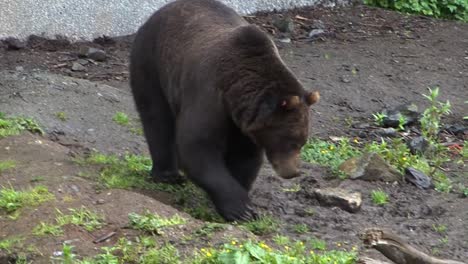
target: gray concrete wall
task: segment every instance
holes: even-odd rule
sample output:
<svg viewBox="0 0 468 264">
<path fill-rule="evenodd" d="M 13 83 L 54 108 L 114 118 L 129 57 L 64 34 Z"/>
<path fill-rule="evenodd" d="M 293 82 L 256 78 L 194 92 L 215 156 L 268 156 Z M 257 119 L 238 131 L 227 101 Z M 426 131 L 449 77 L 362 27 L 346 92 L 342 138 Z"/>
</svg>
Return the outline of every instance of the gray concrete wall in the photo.
<svg viewBox="0 0 468 264">
<path fill-rule="evenodd" d="M 23 39 L 32 34 L 41 35 L 52 38 L 58 35 L 64 36 L 74 40 L 89 40 L 103 35 L 110 36 L 120 36 L 134 33 L 146 18 L 159 8 L 172 0 L 0 0 L 0 39 L 11 37 Z M 320 2 L 331 3 L 344 2 L 348 0 L 220 0 L 232 7 L 238 12 L 243 15 L 259 11 L 269 11 L 275 9 L 279 10 L 303 6 L 312 6 Z"/>
</svg>

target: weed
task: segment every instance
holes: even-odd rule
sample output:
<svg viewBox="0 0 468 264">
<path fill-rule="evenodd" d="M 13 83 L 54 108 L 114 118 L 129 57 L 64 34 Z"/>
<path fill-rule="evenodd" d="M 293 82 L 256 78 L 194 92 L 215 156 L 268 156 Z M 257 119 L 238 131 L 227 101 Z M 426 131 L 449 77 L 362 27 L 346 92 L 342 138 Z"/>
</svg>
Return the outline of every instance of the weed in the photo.
<svg viewBox="0 0 468 264">
<path fill-rule="evenodd" d="M 100 228 L 104 225 L 104 218 L 96 213 L 89 210 L 84 207 L 79 208 L 81 209 L 72 209 L 74 208 L 67 209 L 72 213 L 68 215 L 63 214 L 60 210 L 56 209 L 58 216 L 56 217 L 56 221 L 59 226 L 62 226 L 68 224 L 72 224 L 84 227 L 88 231 L 93 231 Z"/>
<path fill-rule="evenodd" d="M 61 121 L 66 121 L 68 118 L 65 112 L 59 112 L 55 113 L 56 118 L 60 120 Z"/>
<path fill-rule="evenodd" d="M 447 230 L 447 226 L 443 224 L 437 224 L 439 225 L 433 224 L 433 226 L 432 226 L 434 230 L 435 231 L 439 233 L 445 233 Z"/>
<path fill-rule="evenodd" d="M 16 162 L 12 160 L 3 160 L 5 161 L 0 161 L 0 173 L 2 173 L 2 172 L 16 167 Z"/>
<path fill-rule="evenodd" d="M 0 112 L 0 138 L 3 138 L 9 136 L 17 135 L 26 130 L 33 133 L 44 134 L 44 131 L 40 127 L 34 120 L 30 118 L 20 117 L 6 117 L 5 113 Z"/>
<path fill-rule="evenodd" d="M 374 123 L 378 126 L 382 127 L 384 125 L 384 121 L 387 116 L 386 114 L 382 113 L 375 113 L 377 114 L 372 114 L 372 115 L 374 119 Z"/>
<path fill-rule="evenodd" d="M 365 4 L 392 9 L 402 12 L 420 14 L 428 16 L 433 16 L 437 18 L 443 18 L 456 19 L 468 22 L 468 2 L 459 0 L 364 0 Z"/>
<path fill-rule="evenodd" d="M 153 248 L 149 250 L 143 254 L 139 263 L 144 264 L 165 263 L 180 263 L 180 259 L 178 250 L 172 245 L 171 244 L 167 244 L 162 247 L 158 249 Z"/>
<path fill-rule="evenodd" d="M 443 193 L 450 193 L 453 187 L 452 185 L 452 181 L 443 174 L 441 174 L 437 177 L 435 177 L 435 183 L 434 181 L 435 189 L 436 190 Z"/>
<path fill-rule="evenodd" d="M 338 168 L 344 161 L 357 155 L 361 152 L 355 148 L 356 147 L 351 146 L 348 139 L 342 139 L 336 144 L 321 140 L 317 139 L 310 139 L 305 145 L 302 149 L 301 154 L 302 159 L 308 162 L 311 162 L 330 167 L 333 173 L 341 177 L 345 177 L 344 173 L 340 170 Z"/>
<path fill-rule="evenodd" d="M 130 221 L 130 225 L 133 229 L 141 230 L 155 234 L 162 234 L 161 230 L 165 228 L 170 226 L 181 225 L 185 224 L 187 220 L 181 217 L 177 214 L 170 218 L 164 218 L 156 214 L 153 214 L 148 211 L 146 211 L 144 215 L 140 215 L 135 213 L 130 213 L 128 216 Z"/>
<path fill-rule="evenodd" d="M 63 231 L 60 225 L 56 225 L 44 223 L 45 222 L 40 222 L 40 224 L 36 226 L 33 230 L 33 234 L 39 236 L 50 235 L 55 236 L 59 236 L 63 234 Z"/>
<path fill-rule="evenodd" d="M 278 234 L 273 237 L 273 240 L 277 245 L 282 246 L 290 244 L 290 240 L 289 237 L 280 235 L 279 236 Z"/>
<path fill-rule="evenodd" d="M 440 242 L 443 246 L 444 245 L 448 244 L 449 240 L 448 236 L 446 236 L 442 238 L 441 237 Z"/>
<path fill-rule="evenodd" d="M 293 230 L 297 233 L 301 234 L 308 233 L 309 231 L 309 227 L 305 224 L 297 224 L 293 226 Z"/>
<path fill-rule="evenodd" d="M 253 233 L 257 235 L 265 235 L 270 234 L 278 230 L 280 223 L 270 215 L 264 215 L 259 218 L 259 219 L 248 222 L 243 223 L 242 226 L 243 226 Z"/>
<path fill-rule="evenodd" d="M 8 213 L 12 213 L 22 207 L 27 206 L 33 206 L 38 205 L 47 201 L 54 199 L 54 195 L 50 193 L 46 187 L 42 186 L 37 186 L 32 189 L 25 191 L 16 191 L 13 187 L 5 188 L 4 187 L 0 188 L 0 209 L 5 211 Z"/>
<path fill-rule="evenodd" d="M 371 192 L 371 197 L 374 204 L 379 205 L 385 205 L 387 202 L 388 204 L 388 194 L 381 190 L 377 190 L 376 192 L 375 190 Z"/>
<path fill-rule="evenodd" d="M 291 187 L 287 188 L 283 188 L 283 191 L 286 192 L 294 192 L 292 193 L 298 192 L 302 189 L 301 188 L 300 184 L 296 184 L 298 183 L 294 184 Z"/>
<path fill-rule="evenodd" d="M 323 251 L 326 250 L 327 246 L 326 242 L 323 240 L 315 238 L 313 238 L 308 241 L 308 244 L 309 242 L 311 248 L 315 250 L 319 250 Z"/>
<path fill-rule="evenodd" d="M 12 248 L 21 244 L 21 243 L 24 239 L 25 238 L 17 237 L 10 237 L 12 238 L 8 238 L 1 240 L 0 241 L 0 251 L 6 251 L 7 253 L 11 253 Z"/>
<path fill-rule="evenodd" d="M 120 125 L 125 126 L 127 126 L 129 123 L 129 119 L 128 115 L 122 112 L 118 112 L 114 115 L 113 120 L 113 121 Z"/>
<path fill-rule="evenodd" d="M 442 116 L 449 114 L 451 106 L 449 101 L 442 103 L 436 100 L 439 95 L 439 89 L 437 86 L 434 90 L 429 88 L 429 95 L 422 94 L 426 98 L 427 98 L 430 103 L 430 107 L 426 108 L 422 115 L 421 121 L 421 127 L 423 136 L 430 141 L 437 141 L 438 135 L 440 128 L 440 123 Z"/>
<path fill-rule="evenodd" d="M 407 123 L 407 119 L 406 116 L 400 114 L 399 118 L 398 129 L 398 130 L 403 131 L 405 130 L 405 124 Z"/>
<path fill-rule="evenodd" d="M 226 229 L 225 228 L 225 225 L 217 223 L 205 223 L 202 227 L 194 232 L 194 234 L 198 237 L 211 237 L 211 235 L 215 232 Z"/>
</svg>

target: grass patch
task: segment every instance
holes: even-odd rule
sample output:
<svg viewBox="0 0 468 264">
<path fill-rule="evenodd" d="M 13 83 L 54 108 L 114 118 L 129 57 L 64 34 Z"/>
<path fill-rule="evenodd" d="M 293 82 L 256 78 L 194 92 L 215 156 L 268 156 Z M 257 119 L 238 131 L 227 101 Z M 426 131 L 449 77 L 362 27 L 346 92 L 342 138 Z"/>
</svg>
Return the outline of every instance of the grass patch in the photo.
<svg viewBox="0 0 468 264">
<path fill-rule="evenodd" d="M 126 126 L 129 125 L 130 120 L 127 114 L 122 112 L 117 112 L 113 117 L 113 121 L 122 126 Z"/>
<path fill-rule="evenodd" d="M 91 211 L 84 207 L 79 208 L 81 209 L 75 209 L 71 208 L 67 209 L 72 213 L 66 215 L 60 211 L 61 210 L 56 209 L 56 214 L 55 223 L 53 224 L 42 222 L 33 229 L 33 234 L 38 236 L 49 235 L 58 236 L 63 235 L 63 230 L 62 228 L 64 225 L 71 224 L 83 227 L 86 230 L 90 232 L 101 228 L 104 224 L 104 218 L 96 213 Z"/>
<path fill-rule="evenodd" d="M 26 130 L 33 133 L 44 134 L 44 132 L 38 124 L 38 123 L 31 118 L 21 117 L 6 117 L 5 113 L 0 112 L 0 138 L 2 138 L 10 136 L 17 135 Z"/>
<path fill-rule="evenodd" d="M 247 229 L 253 233 L 257 235 L 265 235 L 277 232 L 280 225 L 279 221 L 275 219 L 270 215 L 264 215 L 259 218 L 259 219 L 243 223 L 242 226 L 243 226 Z"/>
<path fill-rule="evenodd" d="M 65 112 L 57 112 L 56 114 L 55 112 L 55 117 L 59 120 L 64 122 L 68 120 L 68 116 L 67 115 Z"/>
<path fill-rule="evenodd" d="M 433 224 L 433 227 L 434 231 L 438 232 L 439 233 L 445 233 L 447 230 L 447 226 L 443 224 Z"/>
<path fill-rule="evenodd" d="M 68 215 L 63 214 L 60 210 L 57 210 L 57 215 L 56 222 L 61 226 L 68 224 L 72 224 L 84 227 L 88 231 L 93 231 L 101 228 L 104 224 L 104 217 L 97 214 L 84 207 L 79 208 L 81 209 L 72 209 L 74 208 L 67 209 L 72 213 Z"/>
<path fill-rule="evenodd" d="M 240 242 L 235 240 L 228 242 L 216 247 L 199 248 L 195 252 L 182 255 L 173 245 L 166 243 L 158 246 L 153 238 L 144 237 L 140 237 L 135 241 L 131 241 L 125 238 L 120 239 L 116 246 L 110 247 L 104 247 L 100 249 L 103 252 L 94 257 L 81 260 L 72 252 L 72 247 L 64 245 L 62 257 L 60 259 L 62 263 L 94 264 L 109 263 L 165 263 L 196 264 L 220 264 L 247 263 L 268 264 L 272 263 L 295 264 L 301 263 L 320 264 L 324 263 L 353 264 L 357 262 L 357 253 L 355 250 L 349 251 L 337 251 L 339 250 L 317 252 L 306 244 L 301 241 L 292 241 L 288 240 L 285 244 L 278 245 L 278 244 L 269 245 L 262 241 L 257 241 L 249 240 Z"/>
<path fill-rule="evenodd" d="M 22 207 L 29 206 L 33 206 L 38 205 L 47 201 L 54 199 L 54 195 L 48 191 L 47 187 L 43 186 L 37 186 L 32 189 L 24 191 L 18 191 L 11 187 L 7 188 L 3 187 L 0 188 L 0 209 L 8 213 L 12 213 L 16 211 Z"/>
<path fill-rule="evenodd" d="M 293 226 L 294 233 L 295 232 L 299 234 L 304 234 L 309 232 L 310 231 L 308 226 L 305 224 L 297 224 Z"/>
<path fill-rule="evenodd" d="M 317 139 L 310 139 L 304 146 L 301 152 L 301 156 L 304 161 L 316 163 L 320 165 L 326 166 L 331 168 L 332 172 L 336 175 L 343 177 L 345 176 L 343 172 L 338 169 L 341 164 L 348 159 L 356 156 L 360 154 L 359 150 L 350 144 L 348 139 L 343 139 L 336 143 L 329 142 Z"/>
<path fill-rule="evenodd" d="M 205 237 L 209 238 L 213 235 L 212 234 L 218 231 L 224 230 L 226 228 L 224 224 L 216 223 L 205 223 L 203 226 L 194 232 L 194 235 L 198 237 Z"/>
<path fill-rule="evenodd" d="M 327 247 L 327 243 L 323 240 L 315 238 L 313 238 L 308 241 L 308 242 L 310 246 L 313 250 L 320 250 L 322 251 L 326 250 Z"/>
<path fill-rule="evenodd" d="M 63 234 L 63 231 L 60 225 L 56 225 L 50 224 L 44 222 L 40 222 L 40 224 L 35 227 L 32 232 L 35 235 L 39 236 L 50 235 L 55 236 L 59 236 Z"/>
<path fill-rule="evenodd" d="M 1 240 L 0 241 L 0 251 L 6 251 L 7 253 L 11 253 L 12 249 L 17 246 L 21 245 L 21 243 L 24 239 L 25 238 L 17 237 L 11 237 Z"/>
<path fill-rule="evenodd" d="M 160 216 L 156 214 L 153 214 L 148 211 L 141 215 L 135 213 L 131 213 L 128 215 L 130 222 L 130 226 L 136 230 L 140 230 L 154 234 L 162 234 L 162 229 L 172 226 L 185 224 L 187 220 L 181 217 L 177 214 L 170 218 L 165 218 Z"/>
<path fill-rule="evenodd" d="M 371 192 L 371 196 L 372 202 L 376 205 L 384 205 L 388 203 L 388 194 L 381 190 L 375 190 Z"/>
<path fill-rule="evenodd" d="M 2 172 L 16 167 L 16 162 L 12 160 L 3 160 L 5 161 L 0 161 L 0 173 L 2 173 Z"/>
</svg>

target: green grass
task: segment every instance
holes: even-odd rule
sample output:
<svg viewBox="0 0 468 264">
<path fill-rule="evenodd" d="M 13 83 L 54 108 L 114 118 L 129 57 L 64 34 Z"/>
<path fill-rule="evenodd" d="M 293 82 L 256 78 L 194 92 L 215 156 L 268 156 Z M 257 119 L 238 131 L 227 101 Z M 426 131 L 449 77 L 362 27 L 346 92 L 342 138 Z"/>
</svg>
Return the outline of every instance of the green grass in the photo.
<svg viewBox="0 0 468 264">
<path fill-rule="evenodd" d="M 88 231 L 93 231 L 100 228 L 104 225 L 105 221 L 104 217 L 84 207 L 77 209 L 71 208 L 67 209 L 72 213 L 67 215 L 63 214 L 60 210 L 57 210 L 57 215 L 56 221 L 60 227 L 67 224 L 72 224 L 84 227 Z"/>
<path fill-rule="evenodd" d="M 94 153 L 84 159 L 77 159 L 76 162 L 85 166 L 93 165 L 100 166 L 100 172 L 97 180 L 106 188 L 133 189 L 154 190 L 168 192 L 172 194 L 177 205 L 185 212 L 198 219 L 209 221 L 224 222 L 214 209 L 211 201 L 205 192 L 189 181 L 180 185 L 173 185 L 153 182 L 150 173 L 152 165 L 151 158 L 144 156 L 127 154 L 122 157 L 118 157 L 114 155 L 106 155 L 99 153 Z"/>
<path fill-rule="evenodd" d="M 61 226 L 59 225 L 49 224 L 44 222 L 40 222 L 40 224 L 35 227 L 32 232 L 34 235 L 41 236 L 50 235 L 54 236 L 58 236 L 63 235 L 63 231 Z"/>
<path fill-rule="evenodd" d="M 0 112 L 0 138 L 2 138 L 10 136 L 17 135 L 24 131 L 29 131 L 33 133 L 44 134 L 44 132 L 41 128 L 32 118 L 20 117 L 7 117 L 4 113 Z"/>
<path fill-rule="evenodd" d="M 104 217 L 84 207 L 78 208 L 80 209 L 68 208 L 70 214 L 63 214 L 60 210 L 56 209 L 56 214 L 55 223 L 48 223 L 42 222 L 33 229 L 33 234 L 35 235 L 42 236 L 46 235 L 59 236 L 63 235 L 63 231 L 62 227 L 66 225 L 71 224 L 82 227 L 86 230 L 90 232 L 99 229 L 103 227 L 105 223 Z"/>
<path fill-rule="evenodd" d="M 120 125 L 125 126 L 129 125 L 130 120 L 129 119 L 128 115 L 122 112 L 117 112 L 113 117 L 113 121 Z"/>
<path fill-rule="evenodd" d="M 243 223 L 242 226 L 243 226 L 253 233 L 257 235 L 264 235 L 271 234 L 278 231 L 280 224 L 278 220 L 274 218 L 270 215 L 264 215 L 260 217 L 259 218 L 259 219 Z"/>
<path fill-rule="evenodd" d="M 54 195 L 48 191 L 47 187 L 43 186 L 37 186 L 29 190 L 21 191 L 16 190 L 12 187 L 6 188 L 2 186 L 0 189 L 0 210 L 6 211 L 8 213 L 12 213 L 16 211 L 22 207 L 29 206 L 33 206 L 38 205 L 47 201 L 54 199 Z"/>
<path fill-rule="evenodd" d="M 2 251 L 6 251 L 7 253 L 11 253 L 12 249 L 17 246 L 21 245 L 21 242 L 25 239 L 17 236 L 16 237 L 12 237 L 1 240 L 0 241 L 0 252 Z"/>
<path fill-rule="evenodd" d="M 66 113 L 64 112 L 59 112 L 55 113 L 56 118 L 63 122 L 68 120 L 68 117 Z"/>
<path fill-rule="evenodd" d="M 447 230 L 447 226 L 443 224 L 433 224 L 433 227 L 434 231 L 438 232 L 439 233 L 445 233 Z"/>
<path fill-rule="evenodd" d="M 308 226 L 305 224 L 297 224 L 293 226 L 294 233 L 295 232 L 299 234 L 301 234 L 308 233 L 310 231 Z"/>
<path fill-rule="evenodd" d="M 371 192 L 371 196 L 372 202 L 376 205 L 384 205 L 388 203 L 388 194 L 381 190 L 375 190 Z"/>
<path fill-rule="evenodd" d="M 131 213 L 128 215 L 130 222 L 130 226 L 136 230 L 140 230 L 154 234 L 162 234 L 162 230 L 167 227 L 178 225 L 182 225 L 186 223 L 187 220 L 181 217 L 177 214 L 169 218 L 165 218 L 160 216 L 156 214 L 153 214 L 148 211 L 141 215 L 135 213 Z"/>
<path fill-rule="evenodd" d="M 139 237 L 136 241 L 132 241 L 125 238 L 120 239 L 116 246 L 110 247 L 101 247 L 101 253 L 94 257 L 81 260 L 74 254 L 70 246 L 64 245 L 63 251 L 64 253 L 60 259 L 62 263 L 90 264 L 117 263 L 144 263 L 151 264 L 155 263 L 206 264 L 240 264 L 247 263 L 268 264 L 272 263 L 295 264 L 303 263 L 314 264 L 326 264 L 330 263 L 345 264 L 354 264 L 357 260 L 357 253 L 355 250 L 347 251 L 340 251 L 336 250 L 328 251 L 316 251 L 301 241 L 292 241 L 288 239 L 286 242 L 280 245 L 276 244 L 269 245 L 262 241 L 256 241 L 252 240 L 240 241 L 233 240 L 215 247 L 207 247 L 196 249 L 191 253 L 181 254 L 176 247 L 167 243 L 162 243 L 159 247 L 153 238 L 143 237 Z"/>
<path fill-rule="evenodd" d="M 335 144 L 336 143 L 328 142 L 323 140 L 315 139 L 310 139 L 304 146 L 301 152 L 301 156 L 304 161 L 315 163 L 331 168 L 332 172 L 336 175 L 344 177 L 344 173 L 337 168 L 345 161 L 360 154 L 359 150 L 351 145 L 347 139 L 344 139 Z"/>
<path fill-rule="evenodd" d="M 0 161 L 0 173 L 2 173 L 2 172 L 16 167 L 16 162 L 12 160 L 3 160 L 5 161 Z"/>
<path fill-rule="evenodd" d="M 315 250 L 319 250 L 323 251 L 326 250 L 327 246 L 327 243 L 323 240 L 315 238 L 311 238 L 308 242 L 309 243 L 311 248 Z"/>
</svg>

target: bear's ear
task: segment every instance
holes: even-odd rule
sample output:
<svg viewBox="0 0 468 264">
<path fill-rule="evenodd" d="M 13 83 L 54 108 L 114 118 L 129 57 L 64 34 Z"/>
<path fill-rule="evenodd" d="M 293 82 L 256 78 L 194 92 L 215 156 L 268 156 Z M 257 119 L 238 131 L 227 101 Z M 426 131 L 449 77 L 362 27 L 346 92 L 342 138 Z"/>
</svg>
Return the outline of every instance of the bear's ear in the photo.
<svg viewBox="0 0 468 264">
<path fill-rule="evenodd" d="M 310 106 L 318 102 L 320 98 L 320 95 L 318 91 L 313 91 L 315 92 L 310 92 L 305 95 L 305 101 L 309 107 Z"/>
<path fill-rule="evenodd" d="M 299 105 L 301 100 L 300 101 L 300 97 L 296 95 L 292 95 L 294 96 L 288 96 L 282 99 L 279 106 L 283 109 L 289 110 L 293 109 Z"/>
</svg>

